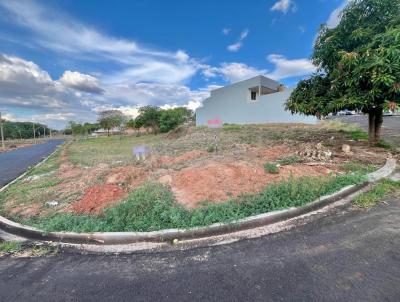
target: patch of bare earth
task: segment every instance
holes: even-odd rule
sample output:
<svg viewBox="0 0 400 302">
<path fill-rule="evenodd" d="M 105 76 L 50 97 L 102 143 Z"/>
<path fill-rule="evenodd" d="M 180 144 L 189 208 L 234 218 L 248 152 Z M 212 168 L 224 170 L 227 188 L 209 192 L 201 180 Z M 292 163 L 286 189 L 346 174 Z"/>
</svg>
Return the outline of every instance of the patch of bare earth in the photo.
<svg viewBox="0 0 400 302">
<path fill-rule="evenodd" d="M 192 151 L 190 151 L 176 157 L 168 156 L 162 156 L 155 158 L 155 162 L 160 165 L 170 165 L 187 161 L 191 160 L 208 155 L 208 152 L 204 151 L 196 150 Z"/>
<path fill-rule="evenodd" d="M 105 184 L 101 185 L 96 185 L 87 189 L 83 197 L 79 200 L 71 205 L 71 208 L 73 212 L 81 214 L 99 214 L 105 208 L 126 197 L 128 193 L 124 189 L 119 186 L 115 184 Z"/>
<path fill-rule="evenodd" d="M 123 185 L 127 186 L 131 188 L 135 188 L 139 186 L 147 180 L 149 175 L 149 171 L 141 167 L 135 166 L 121 166 L 123 167 L 118 167 L 111 169 L 105 178 L 105 184 L 116 184 Z"/>
<path fill-rule="evenodd" d="M 277 182 L 287 178 L 291 175 L 294 177 L 327 175 L 332 171 L 322 166 L 281 166 L 279 174 L 270 174 L 266 173 L 263 167 L 254 166 L 244 162 L 232 163 L 221 163 L 215 162 L 204 165 L 195 167 L 189 167 L 162 177 L 160 181 L 170 185 L 178 202 L 189 208 L 193 208 L 197 206 L 199 202 L 206 200 L 216 202 L 226 201 L 229 197 L 247 193 L 256 193 L 261 191 L 267 184 Z"/>
</svg>

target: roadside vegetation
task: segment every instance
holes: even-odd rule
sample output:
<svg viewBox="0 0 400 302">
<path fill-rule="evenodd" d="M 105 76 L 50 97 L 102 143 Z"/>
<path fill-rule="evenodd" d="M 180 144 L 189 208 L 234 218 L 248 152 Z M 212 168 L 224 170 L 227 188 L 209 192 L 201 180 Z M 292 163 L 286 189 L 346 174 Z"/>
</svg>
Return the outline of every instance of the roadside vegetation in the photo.
<svg viewBox="0 0 400 302">
<path fill-rule="evenodd" d="M 29 243 L 18 241 L 4 241 L 0 243 L 0 257 L 4 256 L 9 255 L 13 257 L 38 257 L 50 254 L 54 254 L 58 253 L 58 247 L 54 247 L 50 246 L 40 243 Z"/>
<path fill-rule="evenodd" d="M 207 225 L 220 222 L 224 223 L 238 220 L 249 216 L 292 207 L 302 206 L 324 195 L 330 194 L 345 186 L 362 182 L 366 179 L 361 174 L 347 174 L 334 177 L 322 178 L 310 178 L 292 179 L 268 186 L 258 194 L 251 194 L 239 196 L 223 203 L 217 204 L 205 202 L 202 207 L 189 210 L 178 204 L 169 188 L 160 184 L 150 183 L 144 185 L 132 193 L 127 199 L 113 207 L 105 210 L 103 215 L 97 217 L 86 215 L 59 214 L 43 219 L 33 218 L 22 222 L 42 229 L 46 231 L 70 231 L 81 232 L 104 231 L 151 231 L 169 228 L 187 228 Z"/>
<path fill-rule="evenodd" d="M 393 181 L 389 179 L 383 179 L 375 185 L 372 189 L 367 192 L 361 194 L 354 200 L 353 204 L 358 207 L 363 208 L 367 208 L 372 206 L 378 203 L 383 200 L 383 198 L 399 190 L 400 190 L 400 182 L 396 181 Z"/>
</svg>

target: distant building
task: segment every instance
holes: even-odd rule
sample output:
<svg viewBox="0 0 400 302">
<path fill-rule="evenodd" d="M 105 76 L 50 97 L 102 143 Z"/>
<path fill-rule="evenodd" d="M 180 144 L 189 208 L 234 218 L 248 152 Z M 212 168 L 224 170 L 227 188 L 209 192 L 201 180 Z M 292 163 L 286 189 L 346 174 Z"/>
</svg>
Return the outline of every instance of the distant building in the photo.
<svg viewBox="0 0 400 302">
<path fill-rule="evenodd" d="M 108 131 L 109 130 L 101 128 L 97 130 L 96 130 L 91 133 L 92 136 L 105 136 L 109 135 L 120 134 L 120 132 L 121 132 L 119 128 L 113 128 Z"/>
<path fill-rule="evenodd" d="M 273 80 L 260 75 L 250 79 L 242 81 L 211 91 L 211 96 L 203 101 L 203 105 L 196 110 L 196 125 L 214 125 L 220 123 L 243 124 L 280 123 L 302 123 L 315 124 L 318 120 L 314 117 L 309 117 L 297 114 L 293 115 L 289 111 L 285 111 L 284 105 L 293 90 L 285 88 L 284 86 Z"/>
</svg>

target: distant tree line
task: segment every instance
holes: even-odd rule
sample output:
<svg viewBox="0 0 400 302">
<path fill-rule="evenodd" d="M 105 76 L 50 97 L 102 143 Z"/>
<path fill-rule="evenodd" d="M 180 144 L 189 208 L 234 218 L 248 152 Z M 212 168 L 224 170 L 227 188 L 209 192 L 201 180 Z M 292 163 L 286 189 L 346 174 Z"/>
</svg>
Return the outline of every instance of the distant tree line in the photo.
<svg viewBox="0 0 400 302">
<path fill-rule="evenodd" d="M 28 122 L 19 122 L 4 120 L 2 120 L 3 124 L 4 138 L 7 139 L 29 139 L 34 137 L 34 132 L 37 139 L 45 134 L 46 136 L 50 134 L 50 128 L 44 124 Z"/>
<path fill-rule="evenodd" d="M 160 132 L 165 133 L 173 129 L 182 124 L 190 122 L 194 120 L 194 115 L 193 111 L 184 107 L 179 107 L 171 109 L 162 109 L 156 106 L 146 106 L 139 108 L 139 115 L 134 119 L 128 119 L 128 117 L 119 110 L 107 110 L 99 112 L 97 123 L 79 123 L 72 121 L 69 122 L 67 129 L 63 132 L 68 135 L 89 135 L 95 131 L 101 129 L 105 129 L 109 134 L 112 129 L 118 129 L 121 133 L 127 127 L 139 130 L 141 127 L 150 128 L 155 135 Z"/>
<path fill-rule="evenodd" d="M 63 132 L 67 135 L 89 135 L 93 132 L 101 128 L 100 124 L 96 123 L 78 123 L 73 121 L 69 121 L 67 129 L 66 128 Z"/>
<path fill-rule="evenodd" d="M 180 125 L 186 123 L 193 121 L 194 117 L 193 111 L 184 107 L 179 107 L 171 109 L 162 109 L 156 106 L 145 106 L 140 108 L 139 109 L 139 115 L 134 119 L 132 119 L 127 122 L 127 126 L 133 128 L 139 129 L 142 127 L 151 128 L 155 134 L 161 132 L 163 133 L 168 132 Z"/>
</svg>

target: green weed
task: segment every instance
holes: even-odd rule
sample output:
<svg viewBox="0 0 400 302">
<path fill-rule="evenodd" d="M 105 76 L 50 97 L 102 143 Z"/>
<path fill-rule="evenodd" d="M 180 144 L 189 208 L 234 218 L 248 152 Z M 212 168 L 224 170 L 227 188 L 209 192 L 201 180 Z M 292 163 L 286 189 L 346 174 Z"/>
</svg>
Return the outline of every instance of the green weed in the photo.
<svg viewBox="0 0 400 302">
<path fill-rule="evenodd" d="M 378 147 L 390 150 L 391 149 L 393 149 L 393 146 L 389 143 L 385 141 L 382 139 L 377 143 L 376 142 L 375 146 Z"/>
<path fill-rule="evenodd" d="M 400 189 L 400 182 L 393 181 L 388 179 L 384 179 L 374 186 L 370 191 L 360 194 L 353 202 L 354 205 L 361 208 L 366 208 L 370 207 L 374 205 L 380 201 L 386 196 L 396 190 Z"/>
<path fill-rule="evenodd" d="M 352 162 L 345 163 L 341 165 L 341 168 L 346 172 L 355 172 L 365 174 L 370 173 L 376 170 L 377 168 L 377 166 L 372 164 L 364 164 L 357 161 L 350 161 Z"/>
<path fill-rule="evenodd" d="M 13 253 L 18 252 L 22 250 L 22 246 L 21 242 L 17 241 L 5 241 L 0 243 L 0 253 Z"/>
<path fill-rule="evenodd" d="M 297 155 L 293 155 L 291 156 L 285 157 L 278 160 L 277 159 L 277 163 L 283 166 L 286 165 L 292 165 L 297 163 L 301 160 L 300 159 Z"/>
<path fill-rule="evenodd" d="M 264 167 L 265 171 L 271 174 L 278 174 L 279 172 L 279 167 L 274 163 L 266 162 L 264 165 Z"/>
</svg>

